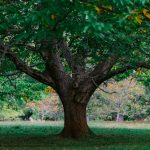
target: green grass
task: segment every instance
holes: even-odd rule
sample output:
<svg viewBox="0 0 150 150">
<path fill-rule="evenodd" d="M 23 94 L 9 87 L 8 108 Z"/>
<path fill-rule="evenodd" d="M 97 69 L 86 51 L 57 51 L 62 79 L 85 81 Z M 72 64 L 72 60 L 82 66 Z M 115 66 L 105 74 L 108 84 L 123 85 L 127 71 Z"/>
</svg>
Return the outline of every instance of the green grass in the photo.
<svg viewBox="0 0 150 150">
<path fill-rule="evenodd" d="M 63 139 L 55 135 L 62 130 L 63 122 L 45 122 L 47 123 L 36 122 L 32 123 L 28 122 L 0 122 L 0 150 L 150 150 L 150 123 L 126 122 L 127 123 L 105 122 L 94 122 L 89 124 L 91 128 L 96 135 L 95 137 L 91 138 L 87 138 L 76 140 Z"/>
</svg>

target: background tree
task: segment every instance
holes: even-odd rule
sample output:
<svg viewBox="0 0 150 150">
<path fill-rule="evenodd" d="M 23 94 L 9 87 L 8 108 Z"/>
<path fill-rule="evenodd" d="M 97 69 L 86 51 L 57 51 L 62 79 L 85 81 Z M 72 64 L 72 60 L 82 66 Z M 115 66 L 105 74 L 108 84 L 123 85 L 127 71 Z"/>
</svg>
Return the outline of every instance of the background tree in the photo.
<svg viewBox="0 0 150 150">
<path fill-rule="evenodd" d="M 58 1 L 54 0 L 45 0 L 41 1 L 37 0 L 21 0 L 19 1 L 9 1 L 1 2 L 0 11 L 1 14 L 0 19 L 0 41 L 1 65 L 0 72 L 6 76 L 16 69 L 30 76 L 36 80 L 52 87 L 58 93 L 64 108 L 65 121 L 62 135 L 66 137 L 72 137 L 76 138 L 82 136 L 89 136 L 91 132 L 87 124 L 86 117 L 86 108 L 91 96 L 100 84 L 116 75 L 123 73 L 129 70 L 136 69 L 140 67 L 150 68 L 149 49 L 149 20 L 150 11 L 148 10 L 149 6 L 149 0 L 121 0 L 105 1 L 75 0 L 77 1 L 61 0 Z"/>
<path fill-rule="evenodd" d="M 87 113 L 88 111 L 89 119 L 102 120 L 116 120 L 117 114 L 123 116 L 125 120 L 135 120 L 139 118 L 136 118 L 142 114 L 146 114 L 143 117 L 143 119 L 149 115 L 143 112 L 145 112 L 145 111 L 149 106 L 143 102 L 143 105 L 142 102 L 144 98 L 148 97 L 148 92 L 144 92 L 149 88 L 139 84 L 136 80 L 136 79 L 130 76 L 126 79 L 120 81 L 116 81 L 113 79 L 109 80 L 106 85 L 106 83 L 101 85 L 96 91 L 93 95 L 90 102 L 89 103 Z"/>
<path fill-rule="evenodd" d="M 0 76 L 0 113 L 1 115 L 0 120 L 4 120 L 17 119 L 19 115 L 20 116 L 23 115 L 23 110 L 26 104 L 32 101 L 36 102 L 47 97 L 48 95 L 48 93 L 44 90 L 47 86 L 38 82 L 37 82 L 30 77 L 26 75 L 18 74 L 15 73 L 13 76 L 10 76 L 10 74 L 7 76 Z"/>
</svg>

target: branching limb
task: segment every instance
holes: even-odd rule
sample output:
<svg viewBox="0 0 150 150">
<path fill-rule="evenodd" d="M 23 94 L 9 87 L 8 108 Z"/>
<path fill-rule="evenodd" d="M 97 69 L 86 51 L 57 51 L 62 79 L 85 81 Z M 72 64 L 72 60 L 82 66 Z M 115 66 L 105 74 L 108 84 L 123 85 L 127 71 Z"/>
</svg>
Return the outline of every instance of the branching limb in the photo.
<svg viewBox="0 0 150 150">
<path fill-rule="evenodd" d="M 108 91 L 102 88 L 98 85 L 96 83 L 92 77 L 93 84 L 95 85 L 96 89 L 97 88 L 101 91 L 108 94 L 113 94 L 118 92 L 115 91 Z"/>
<path fill-rule="evenodd" d="M 64 66 L 60 57 L 60 54 L 58 50 L 58 40 L 54 39 L 56 40 L 49 41 L 45 39 L 45 40 L 42 41 L 41 50 L 41 54 L 42 58 L 45 63 L 46 74 L 47 73 L 52 78 L 56 85 L 56 89 L 55 89 L 61 96 L 66 94 L 70 84 L 72 80 L 70 76 L 65 72 Z"/>
<path fill-rule="evenodd" d="M 117 56 L 112 56 L 112 57 L 99 63 L 89 75 L 90 77 L 94 78 L 94 79 L 97 85 L 98 84 L 99 85 L 101 81 L 109 72 L 115 64 L 118 58 Z"/>
<path fill-rule="evenodd" d="M 115 76 L 123 73 L 129 70 L 135 69 L 136 70 L 138 68 L 143 68 L 150 69 L 150 63 L 144 62 L 141 62 L 137 63 L 137 64 L 133 66 L 131 65 L 127 65 L 123 67 L 116 70 L 112 70 L 106 77 L 106 79 L 109 79 Z"/>
<path fill-rule="evenodd" d="M 32 68 L 25 64 L 25 62 L 24 62 L 18 58 L 16 54 L 10 50 L 10 48 L 6 46 L 1 44 L 0 47 L 0 52 L 3 53 L 5 52 L 5 56 L 9 58 L 14 64 L 19 71 L 20 69 L 20 71 L 25 73 L 35 79 L 43 83 L 48 85 L 52 85 L 53 87 L 54 83 L 50 76 L 49 76 L 43 72 L 41 72 L 37 70 Z"/>
</svg>

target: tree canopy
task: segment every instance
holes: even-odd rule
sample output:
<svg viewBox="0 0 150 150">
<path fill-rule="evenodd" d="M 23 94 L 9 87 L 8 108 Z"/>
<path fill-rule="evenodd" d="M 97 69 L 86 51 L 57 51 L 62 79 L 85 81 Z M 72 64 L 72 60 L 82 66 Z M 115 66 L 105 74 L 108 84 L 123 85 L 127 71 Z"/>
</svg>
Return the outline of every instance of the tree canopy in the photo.
<svg viewBox="0 0 150 150">
<path fill-rule="evenodd" d="M 0 27 L 1 39 L 1 52 L 4 52 L 4 44 L 6 53 L 8 53 L 8 49 L 11 49 L 8 55 L 9 59 L 6 64 L 3 60 L 4 65 L 2 65 L 1 70 L 5 69 L 9 70 L 10 66 L 13 67 L 10 61 L 19 61 L 16 56 L 30 66 L 35 67 L 39 70 L 44 71 L 44 63 L 40 54 L 42 51 L 53 50 L 58 50 L 63 62 L 65 66 L 65 70 L 68 73 L 75 73 L 76 71 L 72 71 L 72 67 L 78 66 L 77 68 L 83 69 L 88 71 L 94 67 L 98 63 L 113 56 L 115 60 L 115 65 L 114 69 L 130 65 L 134 66 L 138 63 L 139 66 L 145 64 L 139 64 L 139 62 L 144 62 L 148 63 L 149 59 L 149 30 L 150 12 L 148 9 L 149 1 L 143 0 L 145 1 L 136 0 L 131 2 L 130 0 L 96 1 L 67 1 L 63 0 L 59 1 L 35 0 L 30 1 L 6 1 L 1 4 L 1 15 L 0 19 L 1 23 Z M 27 73 L 28 68 L 24 66 L 21 70 Z M 57 47 L 53 47 L 53 43 L 57 42 Z M 9 67 L 5 67 L 7 63 Z"/>
</svg>

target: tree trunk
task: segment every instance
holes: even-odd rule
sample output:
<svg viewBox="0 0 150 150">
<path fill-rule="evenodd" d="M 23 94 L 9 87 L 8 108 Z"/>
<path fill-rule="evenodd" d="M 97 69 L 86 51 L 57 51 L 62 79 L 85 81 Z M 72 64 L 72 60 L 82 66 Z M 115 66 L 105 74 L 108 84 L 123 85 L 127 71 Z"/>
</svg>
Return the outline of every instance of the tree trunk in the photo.
<svg viewBox="0 0 150 150">
<path fill-rule="evenodd" d="M 86 137 L 91 135 L 92 133 L 89 128 L 87 124 L 86 109 L 86 105 L 84 104 L 79 103 L 72 101 L 68 104 L 69 103 L 65 104 L 64 105 L 64 128 L 62 132 L 62 136 L 65 137 L 69 138 L 73 138 Z"/>
</svg>

